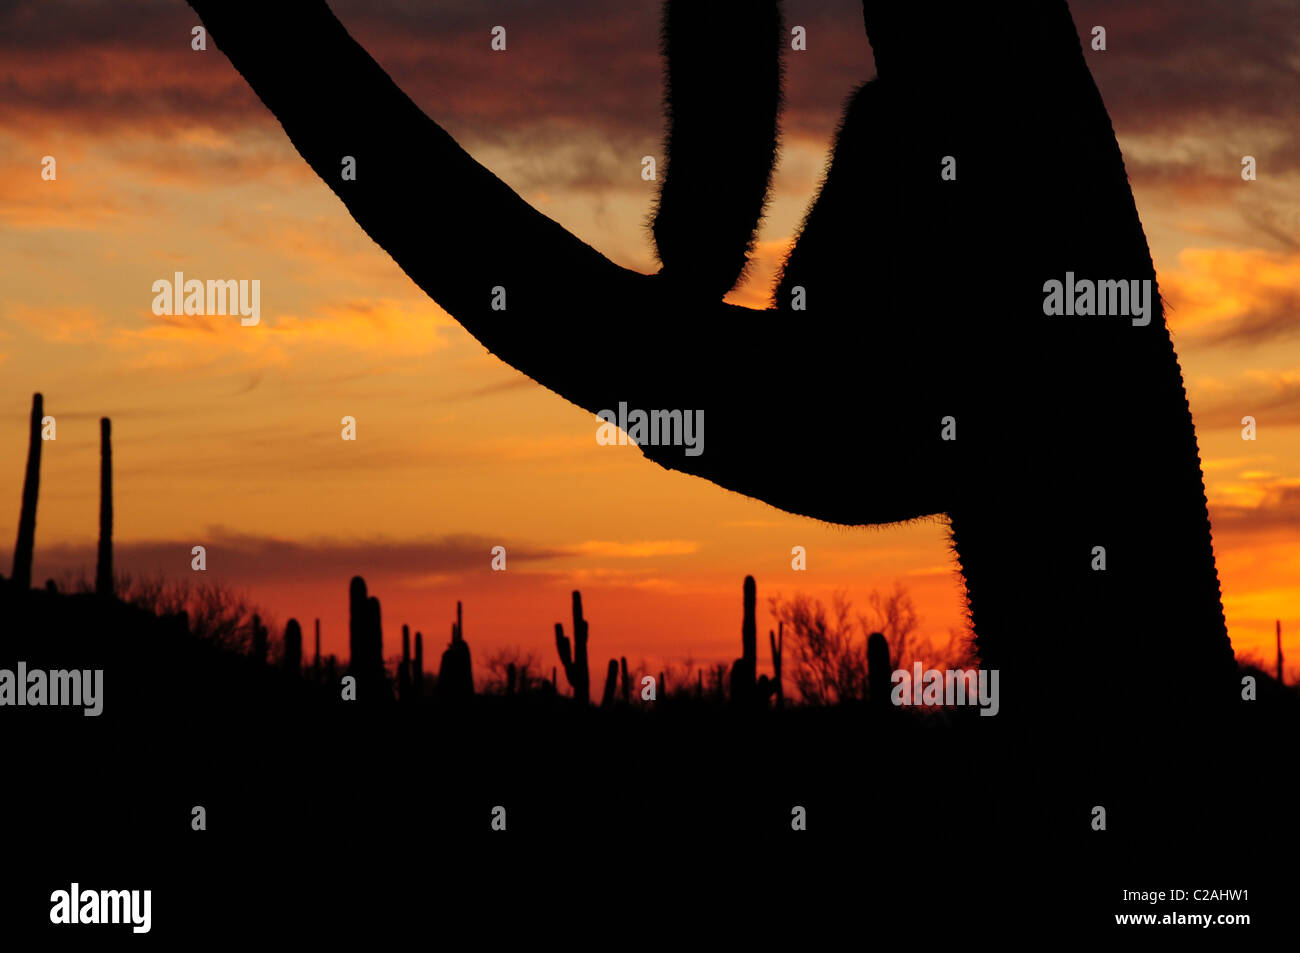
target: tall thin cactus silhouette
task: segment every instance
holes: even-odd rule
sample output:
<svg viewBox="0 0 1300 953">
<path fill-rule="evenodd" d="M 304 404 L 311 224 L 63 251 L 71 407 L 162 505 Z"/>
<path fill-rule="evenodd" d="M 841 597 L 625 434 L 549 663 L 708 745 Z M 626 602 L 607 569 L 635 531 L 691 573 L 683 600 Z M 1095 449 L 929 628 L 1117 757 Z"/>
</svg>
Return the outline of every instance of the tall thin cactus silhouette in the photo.
<svg viewBox="0 0 1300 953">
<path fill-rule="evenodd" d="M 102 597 L 111 597 L 114 593 L 113 558 L 113 548 L 112 544 L 113 520 L 111 425 L 109 418 L 105 417 L 100 420 L 101 442 L 100 504 L 98 553 L 96 577 L 96 593 Z"/>
<path fill-rule="evenodd" d="M 732 701 L 742 705 L 765 704 L 777 689 L 777 682 L 764 675 L 757 678 L 757 649 L 756 584 L 753 576 L 746 576 L 743 585 L 742 656 L 734 662 L 730 674 L 730 692 Z M 780 660 L 773 643 L 773 659 L 778 681 L 780 676 Z"/>
<path fill-rule="evenodd" d="M 1280 685 L 1284 685 L 1284 664 L 1281 633 L 1281 625 L 1280 620 L 1275 620 L 1276 650 L 1276 678 Z"/>
<path fill-rule="evenodd" d="M 586 705 L 590 703 L 590 688 L 588 658 L 588 624 L 584 618 L 580 591 L 575 590 L 572 594 L 573 634 L 572 646 L 564 633 L 562 623 L 555 623 L 555 633 L 557 650 L 568 681 L 572 689 L 574 698 L 579 704 Z"/>
<path fill-rule="evenodd" d="M 41 393 L 34 393 L 32 400 L 29 434 L 29 446 L 23 487 L 20 516 L 11 574 L 13 584 L 17 591 L 23 593 L 30 589 L 34 548 L 36 514 L 39 491 L 42 442 L 43 397 Z"/>
</svg>

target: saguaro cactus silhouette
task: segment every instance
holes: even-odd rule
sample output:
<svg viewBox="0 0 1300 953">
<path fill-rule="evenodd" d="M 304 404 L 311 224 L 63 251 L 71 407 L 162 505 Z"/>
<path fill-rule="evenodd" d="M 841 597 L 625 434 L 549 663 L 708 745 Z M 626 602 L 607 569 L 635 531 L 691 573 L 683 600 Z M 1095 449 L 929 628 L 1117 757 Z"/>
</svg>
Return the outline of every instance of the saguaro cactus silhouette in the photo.
<svg viewBox="0 0 1300 953">
<path fill-rule="evenodd" d="M 614 702 L 619 671 L 619 662 L 615 659 L 611 659 L 608 664 L 604 690 L 602 698 L 601 708 L 606 709 L 611 708 Z"/>
<path fill-rule="evenodd" d="M 757 647 L 756 604 L 756 584 L 753 576 L 745 576 L 743 587 L 742 657 L 733 663 L 730 678 L 730 691 L 733 702 L 748 703 L 752 701 L 756 691 Z"/>
<path fill-rule="evenodd" d="M 398 686 L 399 698 L 404 701 L 409 701 L 411 697 L 411 672 L 412 668 L 410 631 L 408 625 L 402 624 L 402 658 L 399 665 L 398 680 Z"/>
<path fill-rule="evenodd" d="M 1279 684 L 1284 686 L 1284 665 L 1280 625 L 1280 620 L 1275 620 L 1276 652 L 1276 677 Z"/>
<path fill-rule="evenodd" d="M 414 663 L 414 669 L 412 677 L 413 685 L 413 692 L 416 697 L 421 697 L 424 687 L 423 636 L 418 630 L 415 635 Z"/>
<path fill-rule="evenodd" d="M 111 597 L 114 593 L 113 558 L 112 537 L 113 527 L 111 424 L 108 417 L 100 420 L 101 442 L 100 505 L 98 552 L 96 578 L 96 593 L 102 597 Z"/>
<path fill-rule="evenodd" d="M 11 574 L 13 585 L 18 592 L 25 593 L 31 586 L 31 579 L 37 504 L 39 495 L 40 469 L 42 446 L 43 395 L 36 392 L 33 396 L 29 432 L 29 446 L 23 486 L 20 516 Z"/>
<path fill-rule="evenodd" d="M 730 674 L 730 693 L 732 701 L 742 705 L 766 704 L 767 699 L 779 690 L 781 660 L 775 638 L 771 638 L 775 680 L 770 679 L 765 675 L 756 678 L 757 656 L 756 585 L 753 576 L 746 576 L 743 586 L 742 657 L 734 662 Z"/>
<path fill-rule="evenodd" d="M 349 586 L 349 627 L 350 649 L 349 673 L 357 679 L 360 697 L 373 701 L 383 697 L 386 691 L 382 650 L 382 629 L 380 604 L 378 599 L 369 595 L 365 581 L 361 576 L 354 576 Z"/>
<path fill-rule="evenodd" d="M 776 707 L 780 708 L 784 706 L 783 673 L 783 622 L 779 622 L 777 632 L 769 631 L 769 640 L 774 672 L 773 681 L 773 689 Z"/>
<path fill-rule="evenodd" d="M 1040 672 L 1070 668 L 1076 648 L 1104 632 L 1127 652 L 1127 665 L 1096 669 L 1090 682 L 1102 717 L 1176 724 L 1189 711 L 1232 704 L 1235 668 L 1221 606 L 1195 434 L 1145 238 L 1115 136 L 1065 0 L 1010 0 L 994 5 L 945 0 L 922 4 L 863 2 L 863 17 L 878 75 L 854 96 L 837 137 L 827 178 L 788 258 L 771 310 L 758 311 L 722 304 L 723 285 L 752 237 L 753 199 L 714 202 L 698 188 L 672 185 L 722 135 L 757 144 L 753 181 L 766 182 L 768 115 L 780 46 L 772 42 L 774 1 L 754 0 L 717 46 L 670 37 L 671 151 L 656 226 L 664 272 L 645 276 L 617 266 L 526 203 L 419 111 L 320 1 L 271 6 L 255 0 L 190 0 L 214 40 L 278 119 L 300 154 L 406 273 L 495 355 L 592 413 L 614 406 L 706 408 L 710 422 L 707 452 L 687 457 L 680 446 L 642 446 L 653 461 L 803 515 L 853 526 L 948 514 L 983 666 L 1003 670 L 1002 715 L 1033 725 L 1058 688 Z M 809 446 L 842 441 L 845 413 L 864 442 L 889 454 L 867 467 L 771 467 L 772 429 L 795 415 Z M 1087 319 L 1054 317 L 1045 306 L 1046 283 L 1069 275 L 1146 287 L 1145 305 Z M 676 280 L 685 258 L 673 241 L 693 227 L 709 237 L 708 278 Z M 742 109 L 733 98 L 739 61 L 749 62 L 766 108 Z M 388 173 L 342 182 L 337 160 L 359 149 Z M 488 288 L 509 287 L 512 321 L 491 310 Z M 711 186 L 744 196 L 733 168 L 719 168 Z M 781 367 L 785 386 L 771 389 L 751 372 L 755 366 Z M 1168 675 L 1131 692 L 1127 672 L 1159 670 Z M 1035 144 L 1051 161 L 1014 161 L 1023 143 Z M 724 57 L 722 69 L 686 69 L 691 57 Z M 1098 544 L 1112 557 L 1103 572 L 1089 565 Z M 728 120 L 742 114 L 754 123 L 743 139 Z M 971 40 L 996 35 L 996 50 Z"/>
<path fill-rule="evenodd" d="M 456 622 L 452 624 L 451 641 L 442 656 L 438 679 L 438 698 L 459 701 L 473 696 L 474 690 L 470 650 L 464 638 L 463 629 L 462 602 L 458 601 Z"/>
<path fill-rule="evenodd" d="M 286 672 L 295 677 L 301 674 L 302 662 L 302 633 L 300 625 L 296 619 L 291 618 L 286 625 L 284 640 L 284 652 L 282 660 L 282 666 Z"/>
<path fill-rule="evenodd" d="M 555 632 L 557 651 L 575 700 L 580 704 L 587 705 L 590 701 L 590 687 L 587 645 L 588 641 L 588 624 L 584 618 L 580 591 L 575 590 L 572 594 L 573 636 L 572 647 L 569 640 L 564 634 L 562 623 L 555 623 Z"/>
</svg>

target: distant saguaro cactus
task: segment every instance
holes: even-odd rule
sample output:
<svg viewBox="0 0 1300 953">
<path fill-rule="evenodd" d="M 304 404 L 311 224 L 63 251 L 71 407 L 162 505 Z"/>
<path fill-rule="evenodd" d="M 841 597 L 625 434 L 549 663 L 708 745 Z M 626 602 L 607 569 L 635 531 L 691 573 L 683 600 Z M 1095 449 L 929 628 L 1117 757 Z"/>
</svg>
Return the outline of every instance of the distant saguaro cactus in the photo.
<svg viewBox="0 0 1300 953">
<path fill-rule="evenodd" d="M 757 669 L 756 583 L 752 576 L 745 576 L 743 588 L 742 657 L 734 662 L 730 674 L 730 693 L 732 701 L 742 705 L 765 704 L 777 689 L 777 683 L 764 675 L 756 681 Z M 774 650 L 773 660 L 779 676 L 779 659 Z"/>
<path fill-rule="evenodd" d="M 256 662 L 263 664 L 266 660 L 268 641 L 268 629 L 261 624 L 260 615 L 254 614 L 252 618 L 251 644 L 252 656 Z"/>
<path fill-rule="evenodd" d="M 20 517 L 11 573 L 13 583 L 18 593 L 24 593 L 31 588 L 31 576 L 34 551 L 34 539 L 37 503 L 39 494 L 40 466 L 42 446 L 41 431 L 43 415 L 43 395 L 35 392 L 32 399 L 29 435 L 29 447 L 22 496 Z"/>
<path fill-rule="evenodd" d="M 447 700 L 460 701 L 473 696 L 474 692 L 471 658 L 468 645 L 463 636 L 462 602 L 457 601 L 457 621 L 453 623 L 451 643 L 442 655 L 438 679 L 438 697 Z"/>
<path fill-rule="evenodd" d="M 1284 664 L 1280 626 L 1280 620 L 1275 620 L 1276 646 L 1276 660 L 1277 680 L 1280 685 L 1284 685 Z"/>
<path fill-rule="evenodd" d="M 292 618 L 287 622 L 284 638 L 283 668 L 290 675 L 296 677 L 301 674 L 302 658 L 302 632 L 299 622 Z"/>
<path fill-rule="evenodd" d="M 313 671 L 319 674 L 321 662 L 320 625 L 320 618 L 315 618 L 315 646 L 313 662 Z"/>
<path fill-rule="evenodd" d="M 773 682 L 773 689 L 775 696 L 775 703 L 777 708 L 783 707 L 784 703 L 782 658 L 783 654 L 783 622 L 779 622 L 777 633 L 769 632 L 769 638 L 774 671 Z"/>
<path fill-rule="evenodd" d="M 417 631 L 415 635 L 414 663 L 414 669 L 412 677 L 413 685 L 413 693 L 417 698 L 423 694 L 424 684 L 423 643 L 422 633 Z"/>
<path fill-rule="evenodd" d="M 563 626 L 559 623 L 555 623 L 556 646 L 568 681 L 573 691 L 573 697 L 579 704 L 586 705 L 590 703 L 590 689 L 587 644 L 588 640 L 588 625 L 583 616 L 581 597 L 580 592 L 575 590 L 572 595 L 573 629 L 574 634 L 571 653 L 570 643 L 563 633 Z"/>
<path fill-rule="evenodd" d="M 601 704 L 601 708 L 610 708 L 614 701 L 619 671 L 619 664 L 617 660 L 611 659 L 608 665 L 607 676 Z"/>
<path fill-rule="evenodd" d="M 411 697 L 411 683 L 412 665 L 410 631 L 408 625 L 402 624 L 402 659 L 399 666 L 398 681 L 399 698 L 407 702 Z"/>
<path fill-rule="evenodd" d="M 109 418 L 101 418 L 101 463 L 99 535 L 96 580 L 96 593 L 102 597 L 111 597 L 114 593 L 112 536 L 113 526 L 111 427 Z"/>
<path fill-rule="evenodd" d="M 368 701 L 374 701 L 389 695 L 386 685 L 382 652 L 382 629 L 380 604 L 378 598 L 369 596 L 364 578 L 356 575 L 351 581 L 349 591 L 350 616 L 349 621 L 350 655 L 348 671 L 357 679 L 360 690 L 359 697 L 364 697 Z"/>
<path fill-rule="evenodd" d="M 869 700 L 873 706 L 888 706 L 890 697 L 892 669 L 888 643 L 883 633 L 875 632 L 869 636 L 867 645 Z"/>
</svg>

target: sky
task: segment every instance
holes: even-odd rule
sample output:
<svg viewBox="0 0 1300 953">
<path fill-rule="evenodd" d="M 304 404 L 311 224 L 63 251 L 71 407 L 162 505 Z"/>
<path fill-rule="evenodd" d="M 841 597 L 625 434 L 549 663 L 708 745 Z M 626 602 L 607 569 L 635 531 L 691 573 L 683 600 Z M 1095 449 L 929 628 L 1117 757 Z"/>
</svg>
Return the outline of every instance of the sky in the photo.
<svg viewBox="0 0 1300 953">
<path fill-rule="evenodd" d="M 492 357 L 400 271 L 310 170 L 216 45 L 191 49 L 196 16 L 182 0 L 0 0 L 0 542 L 16 537 L 31 393 L 41 391 L 58 436 L 44 447 L 35 578 L 93 571 L 98 505 L 98 417 L 113 418 L 117 568 L 192 580 L 191 547 L 207 547 L 205 578 L 245 593 L 276 621 L 321 619 L 324 650 L 347 657 L 347 580 L 360 572 L 383 605 L 385 654 L 399 652 L 401 623 L 426 633 L 426 653 L 437 657 L 461 599 L 475 660 L 516 645 L 550 672 L 555 621 L 569 626 L 569 591 L 583 591 L 594 672 L 615 655 L 648 668 L 725 662 L 739 655 L 742 578 L 757 577 L 761 633 L 773 627 L 768 598 L 843 593 L 864 612 L 869 592 L 903 584 L 917 601 L 923 634 L 940 643 L 964 625 L 963 590 L 941 518 L 882 528 L 842 528 L 802 518 L 647 462 L 636 448 L 597 446 L 594 419 Z M 1291 680 L 1300 675 L 1300 268 L 1300 15 L 1293 0 L 1079 1 L 1071 5 L 1081 37 L 1104 25 L 1108 49 L 1086 53 L 1120 143 L 1153 255 L 1197 428 L 1229 632 L 1237 651 L 1273 663 L 1274 621 L 1281 619 Z M 657 0 L 550 2 L 339 0 L 331 5 L 345 25 L 426 113 L 529 202 L 621 266 L 656 271 L 647 221 L 657 184 L 641 179 L 641 156 L 663 154 Z M 856 1 L 786 0 L 785 24 L 807 27 L 807 51 L 787 53 L 781 154 L 752 269 L 728 300 L 763 308 L 780 262 L 817 187 L 845 97 L 875 71 Z M 154 316 L 152 283 L 177 271 L 202 279 L 260 279 L 261 324 L 242 328 L 237 317 Z M 492 26 L 507 27 L 507 51 L 490 50 Z M 831 448 L 819 466 L 862 465 Z M 357 441 L 340 440 L 342 416 L 356 417 Z M 490 570 L 492 547 L 506 547 L 507 571 Z M 807 570 L 791 569 L 791 547 L 806 547 Z M 1242 416 L 1257 418 L 1257 440 L 1242 440 Z M 1257 180 L 1241 179 L 1244 155 L 1256 157 Z M 1051 161 L 1031 151 L 1008 154 L 1008 162 Z M 42 179 L 42 157 L 55 157 L 57 179 Z"/>
</svg>

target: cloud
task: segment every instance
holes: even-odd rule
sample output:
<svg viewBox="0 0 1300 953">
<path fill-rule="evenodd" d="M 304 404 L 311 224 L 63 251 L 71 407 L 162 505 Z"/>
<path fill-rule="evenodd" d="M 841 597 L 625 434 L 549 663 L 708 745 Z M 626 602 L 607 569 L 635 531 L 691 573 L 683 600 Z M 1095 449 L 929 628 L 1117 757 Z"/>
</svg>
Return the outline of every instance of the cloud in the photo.
<svg viewBox="0 0 1300 953">
<path fill-rule="evenodd" d="M 1256 488 L 1261 497 L 1255 505 L 1211 502 L 1209 508 L 1212 527 L 1215 533 L 1240 533 L 1257 534 L 1283 530 L 1291 531 L 1300 530 L 1300 480 L 1280 480 L 1276 481 L 1264 481 Z"/>
<path fill-rule="evenodd" d="M 1267 429 L 1300 425 L 1300 373 L 1292 372 L 1258 372 L 1247 373 L 1243 382 L 1223 390 L 1216 389 L 1202 395 L 1206 389 L 1196 383 L 1188 389 L 1195 422 L 1198 429 L 1241 429 L 1243 416 L 1255 416 L 1258 429 Z"/>
<path fill-rule="evenodd" d="M 1169 307 L 1168 317 L 1179 344 L 1255 346 L 1300 333 L 1300 253 L 1277 253 L 1259 249 L 1195 248 L 1180 251 L 1176 268 L 1159 271 L 1160 293 Z"/>
<path fill-rule="evenodd" d="M 698 551 L 699 546 L 697 542 L 681 540 L 646 540 L 635 542 L 623 542 L 591 540 L 569 548 L 570 552 L 585 556 L 597 556 L 607 558 L 644 558 L 667 555 L 689 555 Z"/>
<path fill-rule="evenodd" d="M 412 577 L 483 571 L 490 563 L 492 546 L 503 544 L 500 536 L 456 535 L 417 541 L 376 539 L 364 540 L 321 539 L 293 541 L 240 533 L 220 527 L 212 527 L 192 539 L 117 542 L 114 548 L 116 570 L 148 578 L 160 574 L 173 577 L 191 572 L 191 548 L 196 545 L 206 546 L 207 581 L 231 585 L 268 584 L 336 577 L 345 582 L 355 574 Z M 41 546 L 38 553 L 41 574 L 57 578 L 65 572 L 75 573 L 95 564 L 96 548 L 88 543 Z M 513 566 L 569 556 L 565 549 L 516 544 L 508 545 L 508 558 Z"/>
</svg>

